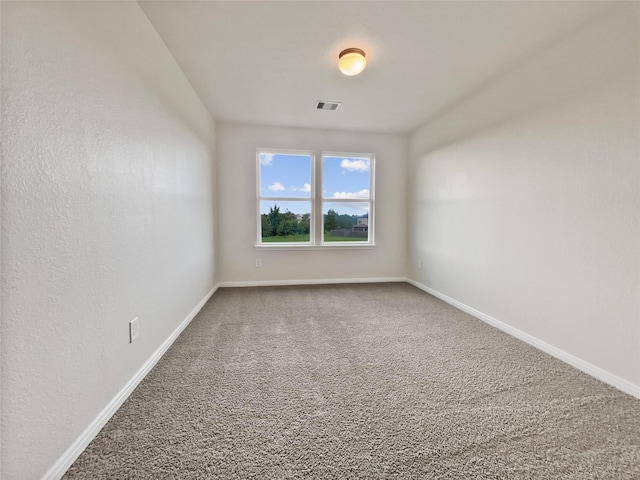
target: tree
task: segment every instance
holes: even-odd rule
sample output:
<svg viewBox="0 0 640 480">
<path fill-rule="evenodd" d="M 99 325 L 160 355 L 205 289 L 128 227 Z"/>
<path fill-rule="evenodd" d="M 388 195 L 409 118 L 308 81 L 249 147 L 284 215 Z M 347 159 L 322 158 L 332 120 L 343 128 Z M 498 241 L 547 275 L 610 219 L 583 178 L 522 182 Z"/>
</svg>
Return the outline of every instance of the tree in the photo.
<svg viewBox="0 0 640 480">
<path fill-rule="evenodd" d="M 287 218 L 279 223 L 277 235 L 281 236 L 287 236 L 295 234 L 297 225 L 297 221 Z"/>
<path fill-rule="evenodd" d="M 354 225 L 357 223 L 357 218 L 355 215 L 343 214 L 337 217 L 336 221 L 337 223 L 337 227 L 341 229 L 349 229 Z"/>
<path fill-rule="evenodd" d="M 337 225 L 337 221 L 338 213 L 332 209 L 329 209 L 327 213 L 324 217 L 324 228 L 325 232 L 327 232 L 336 229 Z"/>
<path fill-rule="evenodd" d="M 272 235 L 279 235 L 278 229 L 280 222 L 280 216 L 281 216 L 279 207 L 275 203 L 274 206 L 270 208 L 270 210 L 268 215 L 269 223 L 271 227 L 271 231 Z"/>
<path fill-rule="evenodd" d="M 280 236 L 287 236 L 295 234 L 296 229 L 297 225 L 297 217 L 291 212 L 287 210 L 286 212 L 280 214 L 279 222 L 278 226 L 277 235 Z"/>
<path fill-rule="evenodd" d="M 301 229 L 301 233 L 304 234 L 309 234 L 310 232 L 310 214 L 303 214 L 301 219 L 299 222 L 299 228 Z"/>
<path fill-rule="evenodd" d="M 267 214 L 262 214 L 261 217 L 261 223 L 262 237 L 268 237 L 273 236 L 273 232 L 271 223 Z"/>
</svg>

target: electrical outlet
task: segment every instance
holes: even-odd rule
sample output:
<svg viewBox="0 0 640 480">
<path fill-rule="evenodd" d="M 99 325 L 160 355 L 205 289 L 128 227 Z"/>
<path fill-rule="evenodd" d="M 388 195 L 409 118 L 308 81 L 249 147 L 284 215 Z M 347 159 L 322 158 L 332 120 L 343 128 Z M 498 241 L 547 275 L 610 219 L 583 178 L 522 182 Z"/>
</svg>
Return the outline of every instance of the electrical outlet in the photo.
<svg viewBox="0 0 640 480">
<path fill-rule="evenodd" d="M 418 269 L 422 269 L 422 260 L 420 259 L 418 259 Z"/>
<path fill-rule="evenodd" d="M 139 334 L 139 328 L 138 317 L 136 317 L 129 322 L 129 327 L 130 343 L 132 343 L 138 338 Z"/>
<path fill-rule="evenodd" d="M 256 267 L 261 267 L 262 265 L 261 259 L 256 259 L 255 264 Z"/>
</svg>

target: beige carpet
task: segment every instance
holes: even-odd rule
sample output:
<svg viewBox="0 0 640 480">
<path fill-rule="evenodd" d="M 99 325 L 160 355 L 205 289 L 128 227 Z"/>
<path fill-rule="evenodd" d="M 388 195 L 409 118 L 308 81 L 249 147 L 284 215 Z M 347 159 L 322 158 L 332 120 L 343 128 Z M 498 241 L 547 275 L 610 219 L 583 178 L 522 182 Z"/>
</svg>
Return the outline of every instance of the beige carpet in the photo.
<svg viewBox="0 0 640 480">
<path fill-rule="evenodd" d="M 613 479 L 640 479 L 640 402 L 406 284 L 356 285 L 220 289 L 152 371 L 69 470 L 64 479 Z"/>
</svg>

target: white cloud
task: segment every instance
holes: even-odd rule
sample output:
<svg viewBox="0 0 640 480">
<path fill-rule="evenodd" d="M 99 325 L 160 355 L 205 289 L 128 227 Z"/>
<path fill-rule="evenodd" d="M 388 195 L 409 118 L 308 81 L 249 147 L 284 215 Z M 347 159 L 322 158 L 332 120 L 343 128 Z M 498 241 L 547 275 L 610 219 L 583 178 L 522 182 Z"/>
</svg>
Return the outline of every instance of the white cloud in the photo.
<svg viewBox="0 0 640 480">
<path fill-rule="evenodd" d="M 335 192 L 331 198 L 348 199 L 367 199 L 369 196 L 369 189 L 364 189 L 357 192 Z"/>
<path fill-rule="evenodd" d="M 279 182 L 274 182 L 270 186 L 266 187 L 271 191 L 280 191 L 285 190 L 285 187 Z"/>
<path fill-rule="evenodd" d="M 303 187 L 299 188 L 293 186 L 292 185 L 290 189 L 295 192 L 300 192 L 309 193 L 311 190 L 311 185 L 307 183 L 305 183 Z"/>
<path fill-rule="evenodd" d="M 261 166 L 262 165 L 269 166 L 272 162 L 275 154 L 269 153 L 260 153 L 259 157 Z"/>
<path fill-rule="evenodd" d="M 369 163 L 370 163 L 368 159 L 352 159 L 354 160 L 347 159 L 343 159 L 340 164 L 341 167 L 346 170 L 352 172 L 364 172 L 369 171 Z"/>
</svg>

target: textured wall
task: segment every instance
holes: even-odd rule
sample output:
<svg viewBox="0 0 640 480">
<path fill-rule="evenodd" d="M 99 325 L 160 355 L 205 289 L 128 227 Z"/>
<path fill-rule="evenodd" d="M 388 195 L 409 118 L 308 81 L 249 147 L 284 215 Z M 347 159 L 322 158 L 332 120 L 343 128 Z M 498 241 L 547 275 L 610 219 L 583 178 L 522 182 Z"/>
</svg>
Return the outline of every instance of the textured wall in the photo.
<svg viewBox="0 0 640 480">
<path fill-rule="evenodd" d="M 639 3 L 626 3 L 519 63 L 509 72 L 414 133 L 411 138 L 410 193 L 411 214 L 409 263 L 412 279 L 635 384 L 640 385 L 640 168 L 639 130 L 640 126 Z"/>
<path fill-rule="evenodd" d="M 319 279 L 405 277 L 406 229 L 406 199 L 407 137 L 402 135 L 388 135 L 344 132 L 310 129 L 283 128 L 218 124 L 218 139 L 219 177 L 225 180 L 219 186 L 219 227 L 220 281 L 278 281 Z M 256 148 L 302 149 L 320 151 L 375 153 L 376 157 L 375 174 L 375 224 L 376 248 L 367 250 L 361 249 L 307 250 L 301 251 L 256 249 Z M 255 258 L 262 258 L 262 268 L 255 268 Z"/>
<path fill-rule="evenodd" d="M 2 2 L 2 100 L 3 104 L 2 239 L 2 478 L 6 480 L 36 479 L 45 473 L 214 285 L 214 123 L 136 2 Z M 128 321 L 136 316 L 140 319 L 140 339 L 131 345 L 128 341 Z"/>
</svg>

